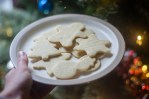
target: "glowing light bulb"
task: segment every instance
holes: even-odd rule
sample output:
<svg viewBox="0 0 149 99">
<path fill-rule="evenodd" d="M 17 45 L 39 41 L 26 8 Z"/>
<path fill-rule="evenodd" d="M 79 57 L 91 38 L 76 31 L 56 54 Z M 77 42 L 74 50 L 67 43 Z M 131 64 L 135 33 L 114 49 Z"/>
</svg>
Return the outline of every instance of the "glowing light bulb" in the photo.
<svg viewBox="0 0 149 99">
<path fill-rule="evenodd" d="M 143 37 L 140 35 L 137 36 L 136 45 L 137 43 L 140 47 L 142 45 L 143 41 Z"/>
<path fill-rule="evenodd" d="M 149 71 L 146 75 L 146 77 L 149 77 Z"/>
<path fill-rule="evenodd" d="M 137 38 L 138 40 L 142 40 L 142 36 L 140 35 L 138 35 Z"/>
<path fill-rule="evenodd" d="M 147 65 L 143 65 L 142 67 L 142 71 L 145 73 L 146 73 L 148 68 Z"/>
</svg>

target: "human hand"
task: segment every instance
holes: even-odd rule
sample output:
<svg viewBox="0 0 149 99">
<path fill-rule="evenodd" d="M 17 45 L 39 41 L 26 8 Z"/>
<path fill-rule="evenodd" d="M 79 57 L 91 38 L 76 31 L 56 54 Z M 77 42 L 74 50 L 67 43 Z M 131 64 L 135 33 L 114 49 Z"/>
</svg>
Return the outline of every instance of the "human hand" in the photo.
<svg viewBox="0 0 149 99">
<path fill-rule="evenodd" d="M 14 68 L 6 74 L 5 79 L 5 84 L 4 89 L 1 93 L 0 95 L 9 99 L 9 98 L 12 99 L 41 99 L 51 91 L 54 87 L 55 86 L 51 86 L 43 84 L 38 83 L 32 80 L 31 74 L 27 66 L 28 66 L 28 61 L 27 56 L 24 52 L 20 51 L 18 55 L 17 66 L 18 67 Z"/>
</svg>

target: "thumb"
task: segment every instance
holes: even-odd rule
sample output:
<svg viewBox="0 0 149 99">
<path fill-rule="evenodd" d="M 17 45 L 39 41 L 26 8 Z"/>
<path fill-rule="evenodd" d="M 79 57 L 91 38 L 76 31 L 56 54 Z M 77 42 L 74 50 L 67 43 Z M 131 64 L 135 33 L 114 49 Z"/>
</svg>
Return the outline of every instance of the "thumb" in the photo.
<svg viewBox="0 0 149 99">
<path fill-rule="evenodd" d="M 18 55 L 17 59 L 18 57 L 17 62 L 17 68 L 19 68 L 22 67 L 20 68 L 24 67 L 24 68 L 28 66 L 28 59 L 26 53 L 22 51 L 20 51 L 19 50 Z"/>
</svg>

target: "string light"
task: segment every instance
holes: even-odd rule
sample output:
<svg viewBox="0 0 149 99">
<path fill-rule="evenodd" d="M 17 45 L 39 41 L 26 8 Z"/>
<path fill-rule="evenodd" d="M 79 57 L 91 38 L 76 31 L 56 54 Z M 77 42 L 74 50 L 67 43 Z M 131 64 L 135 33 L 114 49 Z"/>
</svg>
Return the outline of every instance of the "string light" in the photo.
<svg viewBox="0 0 149 99">
<path fill-rule="evenodd" d="M 143 37 L 140 35 L 137 36 L 136 45 L 137 43 L 140 47 L 142 45 L 143 41 Z"/>
<path fill-rule="evenodd" d="M 149 71 L 146 75 L 147 78 L 149 78 Z"/>
<path fill-rule="evenodd" d="M 119 68 L 119 73 L 121 73 L 122 78 L 124 74 L 127 73 L 129 74 L 124 78 L 123 79 L 125 80 L 125 84 L 130 88 L 134 95 L 138 95 L 140 97 L 144 97 L 140 99 L 148 99 L 149 97 L 149 65 L 143 64 L 143 62 L 140 57 L 137 56 L 137 53 L 135 57 L 134 58 L 134 54 L 131 52 L 133 52 L 132 50 L 128 50 L 127 52 L 126 50 L 127 54 L 125 54 L 125 58 L 124 59 L 128 58 L 129 61 L 123 61 L 126 63 L 122 64 L 121 68 L 123 68 L 123 70 L 120 70 Z M 140 41 L 142 40 L 142 36 L 141 35 L 139 36 L 138 34 L 137 40 Z M 147 98 L 143 98 L 146 97 L 147 94 L 148 95 Z M 129 66 L 128 70 L 127 67 L 127 66 Z M 130 63 L 131 58 L 132 60 Z M 126 71 L 126 72 L 124 71 L 125 69 Z M 128 54 L 129 53 L 131 54 Z"/>
<path fill-rule="evenodd" d="M 143 65 L 142 67 L 142 71 L 145 73 L 146 73 L 148 68 L 147 65 Z"/>
<path fill-rule="evenodd" d="M 138 35 L 137 39 L 140 40 L 142 40 L 142 36 Z"/>
</svg>

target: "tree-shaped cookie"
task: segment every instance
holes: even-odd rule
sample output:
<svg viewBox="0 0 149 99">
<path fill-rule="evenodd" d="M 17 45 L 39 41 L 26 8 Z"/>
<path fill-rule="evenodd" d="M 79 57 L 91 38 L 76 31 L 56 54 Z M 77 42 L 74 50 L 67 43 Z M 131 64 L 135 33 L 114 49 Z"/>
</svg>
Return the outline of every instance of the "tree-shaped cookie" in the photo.
<svg viewBox="0 0 149 99">
<path fill-rule="evenodd" d="M 55 48 L 53 44 L 51 44 L 48 40 L 44 39 L 42 40 L 41 40 L 34 42 L 34 43 L 33 47 L 32 47 L 30 52 L 28 56 L 31 58 L 43 58 L 41 59 L 46 60 L 50 57 L 56 56 L 61 54 L 59 50 Z"/>
<path fill-rule="evenodd" d="M 77 22 L 73 23 L 68 26 L 62 25 L 57 26 L 57 28 L 58 32 L 48 38 L 49 41 L 51 42 L 58 43 L 56 42 L 62 43 L 60 44 L 64 47 L 71 47 L 73 44 L 74 39 L 78 37 L 84 38 L 88 36 L 88 35 L 92 33 L 92 31 L 90 30 L 85 30 L 85 25 L 81 23 Z"/>
<path fill-rule="evenodd" d="M 85 51 L 87 54 L 88 55 L 92 57 L 94 57 L 97 53 L 101 53 L 105 54 L 110 53 L 110 49 L 106 46 L 109 46 L 110 45 L 110 41 L 108 40 L 100 40 L 93 34 L 92 34 L 88 37 L 90 38 L 84 39 L 79 38 L 75 41 L 79 44 L 75 46 L 74 49 L 75 50 Z"/>
</svg>

